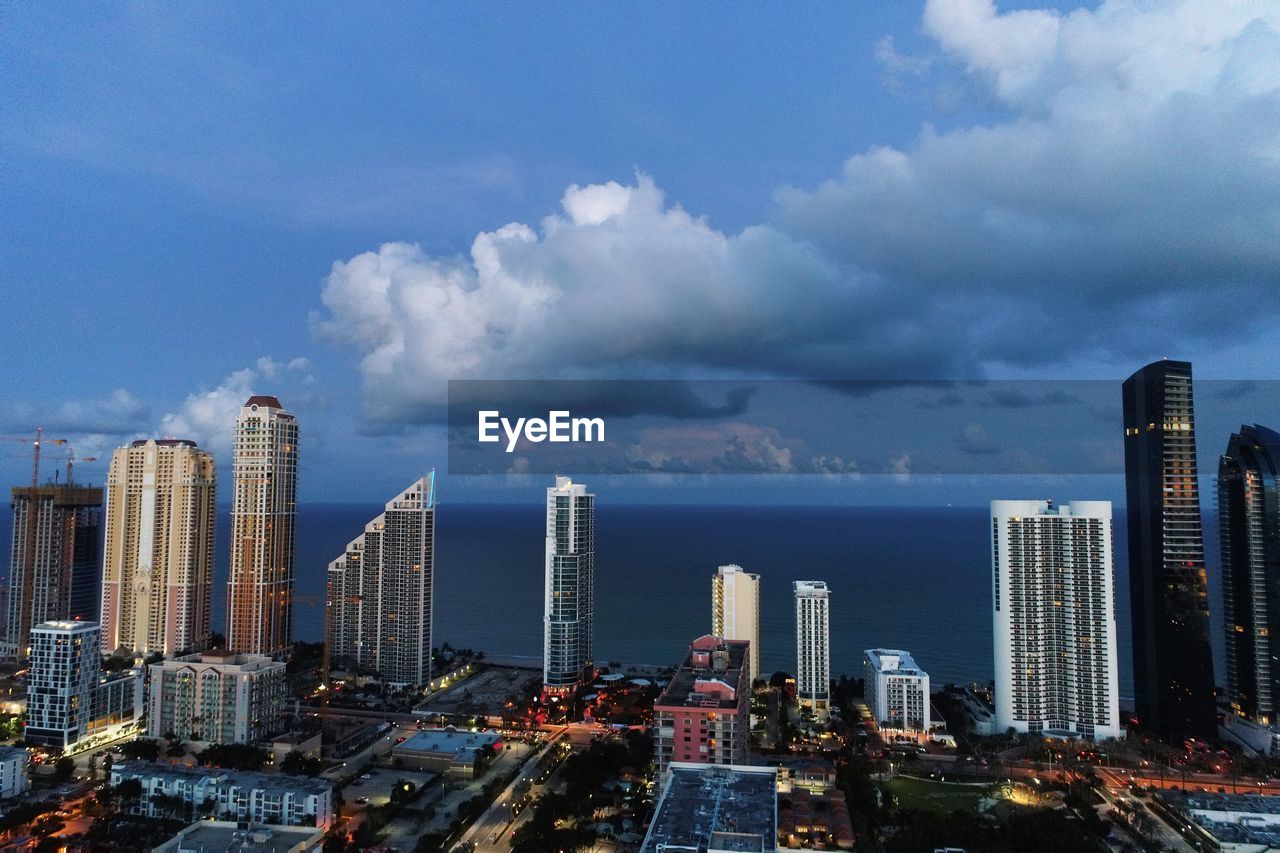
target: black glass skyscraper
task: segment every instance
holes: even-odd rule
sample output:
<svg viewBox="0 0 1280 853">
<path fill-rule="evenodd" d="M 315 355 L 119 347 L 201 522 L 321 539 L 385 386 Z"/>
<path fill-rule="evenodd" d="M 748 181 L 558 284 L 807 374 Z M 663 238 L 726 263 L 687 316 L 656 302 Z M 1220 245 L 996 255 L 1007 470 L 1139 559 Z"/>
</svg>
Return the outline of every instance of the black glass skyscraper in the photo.
<svg viewBox="0 0 1280 853">
<path fill-rule="evenodd" d="M 1123 385 L 1126 480 L 1135 698 L 1140 725 L 1167 740 L 1179 742 L 1188 737 L 1214 739 L 1218 731 L 1209 627 L 1208 598 L 1197 476 L 1191 363 L 1163 360 L 1139 369 Z"/>
<path fill-rule="evenodd" d="M 1275 662 L 1280 642 L 1273 648 L 1270 638 L 1280 636 L 1280 434 L 1260 425 L 1244 426 L 1230 438 L 1226 452 L 1218 462 L 1218 494 L 1223 576 L 1228 700 L 1235 713 L 1266 726 L 1275 723 L 1280 695 L 1280 668 Z"/>
</svg>

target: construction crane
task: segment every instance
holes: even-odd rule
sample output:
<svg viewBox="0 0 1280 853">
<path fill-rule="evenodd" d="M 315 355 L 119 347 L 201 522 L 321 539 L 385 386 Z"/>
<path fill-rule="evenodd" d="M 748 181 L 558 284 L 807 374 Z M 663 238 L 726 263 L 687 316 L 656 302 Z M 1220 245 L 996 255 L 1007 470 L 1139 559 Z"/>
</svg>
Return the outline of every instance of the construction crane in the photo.
<svg viewBox="0 0 1280 853">
<path fill-rule="evenodd" d="M 43 427 L 37 427 L 34 440 L 23 437 L 5 438 L 9 440 L 33 444 L 33 456 L 31 490 L 26 509 L 26 528 L 23 581 L 21 593 L 19 619 L 15 635 L 19 640 L 19 647 L 16 651 L 18 658 L 25 657 L 25 642 L 29 634 L 33 591 L 39 502 L 36 490 L 39 486 L 41 452 L 43 444 L 62 445 L 69 443 L 67 439 L 57 438 L 43 438 Z"/>
<path fill-rule="evenodd" d="M 77 457 L 73 448 L 68 448 L 68 453 L 66 463 L 66 484 L 69 486 L 73 484 L 73 466 L 76 461 L 83 463 L 95 462 L 98 461 L 97 457 Z"/>
</svg>

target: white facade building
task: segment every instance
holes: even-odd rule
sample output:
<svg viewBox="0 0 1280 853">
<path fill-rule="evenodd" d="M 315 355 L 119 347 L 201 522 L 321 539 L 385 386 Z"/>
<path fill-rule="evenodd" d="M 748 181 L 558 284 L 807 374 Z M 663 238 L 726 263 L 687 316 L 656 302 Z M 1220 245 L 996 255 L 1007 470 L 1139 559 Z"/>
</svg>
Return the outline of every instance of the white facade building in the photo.
<svg viewBox="0 0 1280 853">
<path fill-rule="evenodd" d="M 796 614 L 797 696 L 800 708 L 812 710 L 819 719 L 825 719 L 830 709 L 829 600 L 829 590 L 825 581 L 795 581 L 794 588 Z"/>
<path fill-rule="evenodd" d="M 1050 501 L 995 501 L 991 503 L 996 729 L 1101 739 L 1124 735 L 1119 714 L 1112 541 L 1112 509 L 1109 501 L 1087 501 L 1056 506 Z"/>
<path fill-rule="evenodd" d="M 29 774 L 30 754 L 26 749 L 18 747 L 0 746 L 0 799 L 8 799 L 25 793 L 29 787 Z"/>
<path fill-rule="evenodd" d="M 173 733 L 184 740 L 218 743 L 250 744 L 280 732 L 287 690 L 286 664 L 263 655 L 245 655 L 222 652 L 207 652 L 164 661 L 150 666 L 148 736 L 158 738 Z"/>
<path fill-rule="evenodd" d="M 760 677 L 760 630 L 759 626 L 760 586 L 760 575 L 746 572 L 738 565 L 721 565 L 713 579 L 712 604 L 712 635 L 731 640 L 744 640 L 750 642 L 749 661 L 749 677 L 752 683 Z"/>
<path fill-rule="evenodd" d="M 871 649 L 864 652 L 864 688 L 866 701 L 878 723 L 885 727 L 927 733 L 931 728 L 930 697 L 930 683 L 928 674 L 919 667 L 909 652 L 901 650 Z"/>
<path fill-rule="evenodd" d="M 209 814 L 216 819 L 252 823 L 321 827 L 327 829 L 333 821 L 333 788 L 331 783 L 315 778 L 164 764 L 136 761 L 123 761 L 112 766 L 110 782 L 115 786 L 128 779 L 135 779 L 142 785 L 142 795 L 130 811 L 149 817 L 158 816 L 160 811 L 153 798 L 158 794 L 178 798 L 192 810 L 199 810 L 209 803 Z"/>
<path fill-rule="evenodd" d="M 554 487 L 547 489 L 544 620 L 544 691 L 550 693 L 570 693 L 582 682 L 593 665 L 592 647 L 594 596 L 595 538 L 594 534 L 595 518 L 594 497 L 583 484 L 574 484 L 570 478 L 558 476 Z"/>
<path fill-rule="evenodd" d="M 328 565 L 328 587 L 330 611 L 329 637 L 330 653 L 339 664 L 375 672 L 384 680 L 396 684 L 426 685 L 431 681 L 432 615 L 434 565 L 435 473 L 419 479 L 385 505 L 385 511 L 366 525 L 363 533 L 348 545 L 344 554 Z"/>
</svg>

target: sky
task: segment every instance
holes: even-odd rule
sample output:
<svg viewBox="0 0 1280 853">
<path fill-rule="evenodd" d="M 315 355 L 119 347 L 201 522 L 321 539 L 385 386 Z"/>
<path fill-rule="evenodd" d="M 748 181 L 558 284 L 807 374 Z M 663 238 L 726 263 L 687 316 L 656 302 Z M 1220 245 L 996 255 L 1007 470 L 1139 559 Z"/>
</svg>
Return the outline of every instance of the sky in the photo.
<svg viewBox="0 0 1280 853">
<path fill-rule="evenodd" d="M 1280 5 L 1265 3 L 1019 3 L 941 0 L 930 2 L 771 4 L 377 4 L 8 4 L 0 41 L 6 104 L 0 123 L 4 192 L 0 194 L 0 435 L 29 436 L 37 425 L 72 442 L 83 478 L 101 480 L 112 447 L 147 434 L 195 438 L 226 467 L 235 413 L 250 393 L 275 393 L 300 419 L 302 501 L 384 501 L 429 467 L 450 467 L 442 412 L 451 379 L 800 381 L 865 380 L 1117 380 L 1161 356 L 1193 360 L 1199 379 L 1280 380 Z M 980 501 L 987 484 L 906 488 L 762 471 L 793 501 Z M 546 474 L 444 478 L 441 500 L 539 500 Z M 790 456 L 849 439 L 851 424 L 811 394 L 800 411 L 814 424 Z M 706 412 L 658 407 L 631 423 L 702 442 Z M 0 441 L 0 478 L 16 484 L 29 477 L 29 445 Z M 609 486 L 632 500 L 663 500 L 673 480 L 632 476 Z M 755 393 L 735 417 L 773 424 L 787 406 Z M 1214 412 L 1214 425 L 1280 416 L 1264 402 Z M 957 419 L 951 439 L 981 450 L 991 439 L 970 429 Z M 1201 436 L 1203 454 L 1226 444 L 1225 425 Z M 740 489 L 701 483 L 705 499 L 731 499 Z M 883 458 L 902 419 L 882 417 Z M 1092 416 L 1044 408 L 1043 419 Z"/>
</svg>

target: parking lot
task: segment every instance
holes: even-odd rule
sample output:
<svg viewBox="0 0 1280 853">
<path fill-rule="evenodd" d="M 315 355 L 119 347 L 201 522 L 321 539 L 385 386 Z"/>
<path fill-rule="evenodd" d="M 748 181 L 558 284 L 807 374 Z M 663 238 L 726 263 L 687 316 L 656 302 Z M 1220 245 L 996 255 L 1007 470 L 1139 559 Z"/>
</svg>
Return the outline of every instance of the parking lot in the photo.
<svg viewBox="0 0 1280 853">
<path fill-rule="evenodd" d="M 384 805 L 389 801 L 392 789 L 401 780 L 407 781 L 413 784 L 416 790 L 420 790 L 435 778 L 436 774 L 413 770 L 382 767 L 368 770 L 348 784 L 342 792 L 348 806 L 363 805 Z"/>
</svg>

